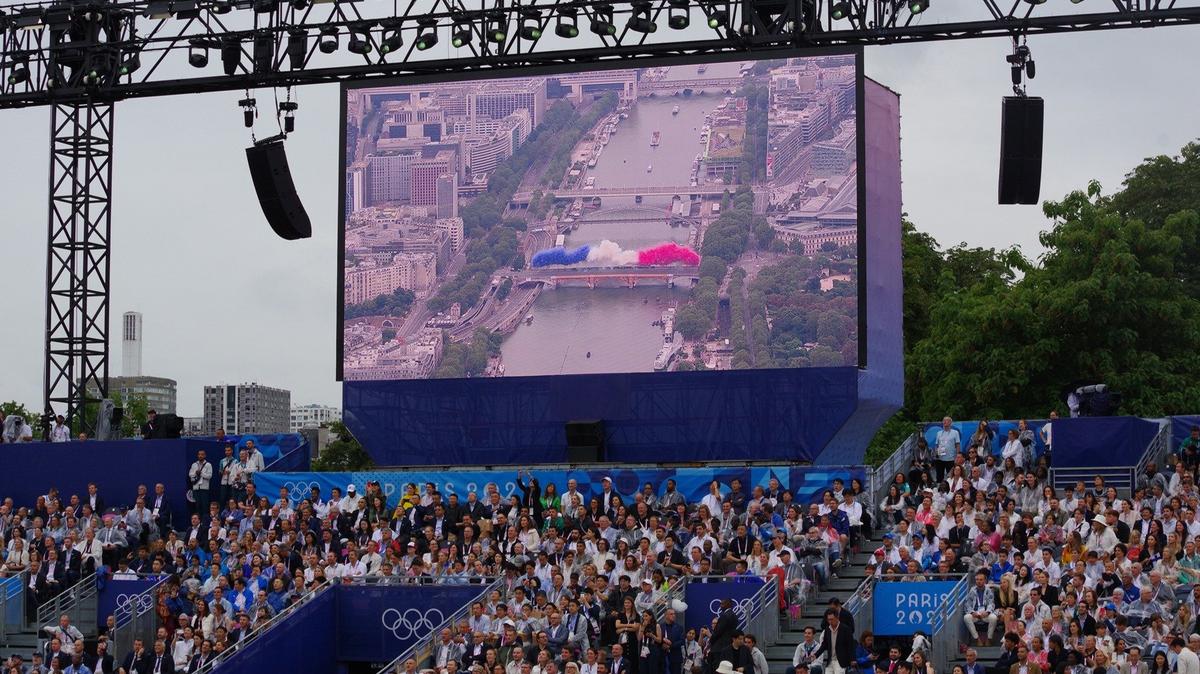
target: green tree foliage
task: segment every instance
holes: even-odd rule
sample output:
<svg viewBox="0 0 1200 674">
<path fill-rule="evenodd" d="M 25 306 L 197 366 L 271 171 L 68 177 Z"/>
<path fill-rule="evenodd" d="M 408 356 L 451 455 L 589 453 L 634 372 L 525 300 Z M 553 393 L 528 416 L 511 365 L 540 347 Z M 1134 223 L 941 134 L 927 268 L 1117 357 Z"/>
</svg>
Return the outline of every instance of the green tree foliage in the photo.
<svg viewBox="0 0 1200 674">
<path fill-rule="evenodd" d="M 489 231 L 483 238 L 471 241 L 466 248 L 467 264 L 457 276 L 443 284 L 427 302 L 427 307 L 436 312 L 442 312 L 458 301 L 464 311 L 476 303 L 490 283 L 492 274 L 502 266 L 512 266 L 518 263 L 523 264 L 523 255 L 520 251 L 516 233 L 511 228 L 501 227 Z"/>
<path fill-rule="evenodd" d="M 1096 183 L 1043 206 L 1050 226 L 1039 238 L 1046 251 L 1035 265 L 1014 249 L 938 248 L 938 243 L 906 222 L 903 233 L 906 405 L 875 437 L 867 457 L 881 461 L 917 423 L 949 414 L 958 418 L 999 417 L 1041 417 L 1061 404 L 1063 390 L 1076 380 L 1104 381 L 1123 394 L 1122 413 L 1153 416 L 1193 412 L 1200 407 L 1200 388 L 1193 383 L 1200 364 L 1200 273 L 1195 266 L 1200 215 L 1200 145 L 1185 146 L 1179 158 L 1151 157 L 1127 176 L 1123 191 L 1106 197 Z"/>
<path fill-rule="evenodd" d="M 743 170 L 751 180 L 758 181 L 765 178 L 768 137 L 769 88 L 753 80 L 739 91 L 739 96 L 747 98 L 746 133 L 743 142 Z"/>
<path fill-rule="evenodd" d="M 681 333 L 685 339 L 692 340 L 701 339 L 709 329 L 711 322 L 711 317 L 694 304 L 689 304 L 682 307 L 677 311 L 675 319 L 675 329 Z"/>
<path fill-rule="evenodd" d="M 445 334 L 446 344 L 443 350 L 442 359 L 434 373 L 435 378 L 461 378 L 482 376 L 485 372 L 489 357 L 498 355 L 503 339 L 502 335 L 481 328 L 476 330 L 469 343 L 450 343 L 449 334 Z"/>
<path fill-rule="evenodd" d="M 379 296 L 371 300 L 358 304 L 346 306 L 344 312 L 345 318 L 354 318 L 366 316 L 383 316 L 400 317 L 406 315 L 416 297 L 412 291 L 402 288 L 398 288 L 391 293 Z"/>
<path fill-rule="evenodd" d="M 496 296 L 501 301 L 505 300 L 510 293 L 513 283 L 511 278 L 505 277 L 501 282 L 497 289 Z"/>
<path fill-rule="evenodd" d="M 339 472 L 365 470 L 374 467 L 373 461 L 343 423 L 339 421 L 330 423 L 329 430 L 337 437 L 328 444 L 316 459 L 312 463 L 312 470 L 320 472 Z"/>
</svg>

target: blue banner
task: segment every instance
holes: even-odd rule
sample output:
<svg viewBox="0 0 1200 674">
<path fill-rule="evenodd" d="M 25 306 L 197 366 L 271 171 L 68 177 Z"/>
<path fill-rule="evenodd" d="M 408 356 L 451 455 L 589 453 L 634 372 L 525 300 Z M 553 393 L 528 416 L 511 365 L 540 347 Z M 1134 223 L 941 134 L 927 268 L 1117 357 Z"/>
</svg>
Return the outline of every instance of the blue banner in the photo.
<svg viewBox="0 0 1200 674">
<path fill-rule="evenodd" d="M 913 634 L 919 630 L 928 635 L 932 634 L 931 621 L 934 614 L 956 585 L 956 580 L 941 581 L 905 582 L 880 582 L 875 585 L 873 596 L 873 632 L 878 635 L 900 636 Z"/>
<path fill-rule="evenodd" d="M 772 478 L 778 479 L 781 487 L 792 492 L 795 502 L 805 504 L 818 501 L 822 491 L 829 488 L 834 479 L 841 479 L 848 488 L 853 478 L 865 482 L 865 468 L 816 466 L 776 467 L 758 467 L 670 468 L 636 468 L 532 470 L 543 488 L 553 482 L 561 495 L 566 490 L 567 479 L 575 479 L 585 500 L 600 492 L 603 478 L 612 478 L 614 490 L 627 502 L 649 482 L 657 495 L 664 493 L 666 480 L 675 479 L 678 490 L 689 503 L 700 501 L 709 491 L 712 480 L 719 481 L 723 493 L 727 493 L 732 479 L 740 480 L 744 491 L 749 495 L 755 486 L 767 487 Z M 378 481 L 392 504 L 396 503 L 406 484 L 415 483 L 420 491 L 431 481 L 442 494 L 456 494 L 464 501 L 468 492 L 485 493 L 487 485 L 494 484 L 504 499 L 520 492 L 514 471 L 401 471 L 357 472 L 259 473 L 254 479 L 258 492 L 273 497 L 285 487 L 294 503 L 309 497 L 312 487 L 319 487 L 321 499 L 328 499 L 333 488 L 339 488 L 344 496 L 350 483 L 362 494 L 367 480 Z"/>
<path fill-rule="evenodd" d="M 146 592 L 158 582 L 159 578 L 139 578 L 124 580 L 110 580 L 98 586 L 97 616 L 98 624 L 104 625 L 109 615 L 113 615 L 120 622 L 126 619 L 135 606 L 142 611 L 153 610 L 155 598 Z"/>
<path fill-rule="evenodd" d="M 472 585 L 398 586 L 338 586 L 337 591 L 337 651 L 339 660 L 382 662 L 389 661 L 429 634 L 443 622 L 482 592 L 484 585 Z"/>
<path fill-rule="evenodd" d="M 1190 437 L 1191 430 L 1200 426 L 1200 416 L 1190 415 L 1185 416 L 1175 416 L 1171 417 L 1171 450 L 1177 452 L 1182 444 Z M 1165 467 L 1159 466 L 1160 471 Z"/>
<path fill-rule="evenodd" d="M 688 606 L 685 617 L 684 625 L 689 629 L 706 627 L 711 630 L 713 621 L 719 613 L 720 602 L 727 597 L 733 601 L 733 610 L 737 616 L 741 626 L 745 627 L 752 605 L 752 597 L 763 587 L 763 580 L 755 576 L 740 576 L 733 579 L 708 583 L 690 582 L 685 589 L 685 602 Z"/>
</svg>

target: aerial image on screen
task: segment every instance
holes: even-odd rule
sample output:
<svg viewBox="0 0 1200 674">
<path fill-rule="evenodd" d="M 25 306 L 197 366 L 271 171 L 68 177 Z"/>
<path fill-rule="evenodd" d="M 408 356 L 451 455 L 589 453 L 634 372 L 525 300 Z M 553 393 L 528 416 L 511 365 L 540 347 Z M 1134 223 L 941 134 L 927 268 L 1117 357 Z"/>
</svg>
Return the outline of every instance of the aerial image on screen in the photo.
<svg viewBox="0 0 1200 674">
<path fill-rule="evenodd" d="M 345 90 L 344 247 L 342 258 L 342 378 L 350 381 L 858 365 L 857 58 L 849 54 L 762 61 L 720 62 Z"/>
</svg>

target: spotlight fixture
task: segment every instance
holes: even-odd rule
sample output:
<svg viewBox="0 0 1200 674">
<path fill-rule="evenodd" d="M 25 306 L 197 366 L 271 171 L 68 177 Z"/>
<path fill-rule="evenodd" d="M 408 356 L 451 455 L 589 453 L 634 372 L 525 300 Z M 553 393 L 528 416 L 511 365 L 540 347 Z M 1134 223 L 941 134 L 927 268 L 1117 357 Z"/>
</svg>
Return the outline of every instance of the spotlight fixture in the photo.
<svg viewBox="0 0 1200 674">
<path fill-rule="evenodd" d="M 578 8 L 570 6 L 563 6 L 558 9 L 558 16 L 556 21 L 555 34 L 560 37 L 565 38 L 572 38 L 577 37 L 579 33 L 578 26 Z"/>
<path fill-rule="evenodd" d="M 519 29 L 519 36 L 525 40 L 536 40 L 540 38 L 542 34 L 541 21 L 541 14 L 535 9 L 527 9 L 522 11 L 521 25 Z"/>
<path fill-rule="evenodd" d="M 337 51 L 339 44 L 338 28 L 331 26 L 320 28 L 320 36 L 318 45 L 319 50 L 325 54 L 330 54 Z"/>
<path fill-rule="evenodd" d="M 347 47 L 348 51 L 352 53 L 363 55 L 369 54 L 372 50 L 372 45 L 370 39 L 369 27 L 363 27 L 351 31 Z"/>
<path fill-rule="evenodd" d="M 188 53 L 188 61 L 191 66 L 195 68 L 203 68 L 207 66 L 209 61 L 208 46 L 202 40 L 194 39 L 190 41 Z"/>
<path fill-rule="evenodd" d="M 472 38 L 472 32 L 469 23 L 456 21 L 453 28 L 451 43 L 455 48 L 460 48 L 469 44 Z"/>
<path fill-rule="evenodd" d="M 636 0 L 632 5 L 633 10 L 625 26 L 632 31 L 645 34 L 652 33 L 657 30 L 657 26 L 651 17 L 651 3 L 647 0 Z"/>
<path fill-rule="evenodd" d="M 504 44 L 507 39 L 507 17 L 502 13 L 496 13 L 489 19 L 487 28 L 486 37 L 487 41 L 496 44 Z"/>
<path fill-rule="evenodd" d="M 122 76 L 128 75 L 138 70 L 141 65 L 139 55 L 135 53 L 119 65 L 118 74 Z"/>
<path fill-rule="evenodd" d="M 909 0 L 908 5 L 909 11 L 913 14 L 919 14 L 925 11 L 929 8 L 929 0 Z"/>
<path fill-rule="evenodd" d="M 292 70 L 298 70 L 303 69 L 308 50 L 308 31 L 301 29 L 295 28 L 289 31 L 289 36 L 287 46 L 287 52 Z"/>
<path fill-rule="evenodd" d="M 243 111 L 244 126 L 248 128 L 253 126 L 256 113 L 256 99 L 249 97 L 244 99 L 239 100 L 238 105 Z"/>
<path fill-rule="evenodd" d="M 10 85 L 14 85 L 29 80 L 30 74 L 27 60 L 23 59 L 14 63 L 8 76 L 7 80 Z"/>
<path fill-rule="evenodd" d="M 433 19 L 422 19 L 419 23 L 420 27 L 418 37 L 415 44 L 416 49 L 420 51 L 427 50 L 437 44 L 438 40 L 437 25 L 437 21 Z"/>
<path fill-rule="evenodd" d="M 403 38 L 400 24 L 389 26 L 390 30 L 386 31 L 380 45 L 380 53 L 385 54 L 395 52 L 399 50 L 403 44 Z M 419 39 L 417 45 L 417 49 L 423 49 L 428 47 L 422 47 Z M 436 42 L 436 33 L 434 33 L 433 41 Z"/>
<path fill-rule="evenodd" d="M 678 30 L 686 29 L 690 25 L 689 8 L 689 0 L 669 0 L 668 19 L 668 24 L 671 29 Z"/>
<path fill-rule="evenodd" d="M 840 1 L 833 4 L 830 9 L 830 15 L 833 20 L 838 20 L 845 19 L 849 14 L 851 10 L 850 2 Z"/>
<path fill-rule="evenodd" d="M 594 14 L 590 24 L 590 32 L 600 36 L 612 36 L 616 34 L 617 30 L 614 21 L 613 8 L 611 4 L 597 4 L 594 9 Z"/>
<path fill-rule="evenodd" d="M 295 126 L 295 118 L 294 113 L 298 108 L 298 104 L 292 101 L 285 101 L 278 104 L 279 112 L 283 115 L 284 129 L 285 134 L 294 132 Z"/>
<path fill-rule="evenodd" d="M 238 38 L 226 37 L 221 44 L 221 59 L 225 74 L 229 76 L 235 75 L 240 65 L 241 53 L 241 46 Z"/>
<path fill-rule="evenodd" d="M 716 8 L 711 11 L 707 23 L 710 28 L 715 29 L 721 27 L 727 26 L 729 22 L 729 13 L 727 9 L 721 8 Z"/>
</svg>

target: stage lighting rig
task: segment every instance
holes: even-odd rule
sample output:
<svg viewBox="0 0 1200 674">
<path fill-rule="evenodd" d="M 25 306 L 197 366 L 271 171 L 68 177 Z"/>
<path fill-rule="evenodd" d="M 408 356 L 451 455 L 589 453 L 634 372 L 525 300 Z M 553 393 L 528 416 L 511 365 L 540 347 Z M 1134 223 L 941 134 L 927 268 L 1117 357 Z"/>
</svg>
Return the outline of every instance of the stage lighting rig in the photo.
<svg viewBox="0 0 1200 674">
<path fill-rule="evenodd" d="M 295 131 L 295 112 L 298 108 L 298 104 L 289 100 L 278 103 L 278 108 L 283 117 L 283 129 L 285 134 L 289 134 Z"/>
<path fill-rule="evenodd" d="M 141 66 L 140 58 L 138 53 L 136 51 L 123 62 L 122 62 L 118 70 L 118 75 L 123 76 L 129 75 L 138 70 Z"/>
<path fill-rule="evenodd" d="M 191 66 L 195 68 L 203 68 L 207 66 L 209 62 L 208 48 L 212 45 L 207 41 L 200 38 L 193 38 L 189 40 L 188 55 L 188 61 Z"/>
<path fill-rule="evenodd" d="M 851 12 L 851 4 L 845 0 L 833 3 L 830 8 L 830 17 L 834 20 L 841 20 L 847 18 Z"/>
<path fill-rule="evenodd" d="M 18 58 L 11 64 L 7 80 L 10 85 L 14 85 L 28 81 L 30 76 L 30 72 L 28 64 L 28 56 L 23 56 Z"/>
<path fill-rule="evenodd" d="M 929 8 L 930 0 L 909 0 L 908 5 L 909 10 L 913 15 L 922 13 Z"/>
<path fill-rule="evenodd" d="M 647 0 L 636 0 L 632 4 L 633 11 L 626 23 L 626 27 L 632 31 L 645 34 L 653 33 L 657 30 L 657 26 L 651 16 L 651 3 Z"/>
<path fill-rule="evenodd" d="M 231 76 L 236 75 L 240 64 L 242 51 L 239 39 L 230 35 L 222 40 L 220 51 L 223 69 L 226 75 Z"/>
<path fill-rule="evenodd" d="M 669 4 L 668 15 L 668 25 L 671 29 L 678 30 L 686 29 L 690 24 L 689 8 L 690 0 L 668 0 Z"/>
<path fill-rule="evenodd" d="M 351 30 L 347 50 L 352 53 L 363 55 L 369 54 L 372 50 L 371 38 L 369 30 L 370 24 L 363 26 L 359 26 Z"/>
<path fill-rule="evenodd" d="M 1020 39 L 1013 37 L 1013 53 L 1005 57 L 1010 67 L 1011 78 L 1014 94 L 1018 96 L 1026 96 L 1025 79 L 1034 79 L 1036 75 L 1036 66 L 1029 48 L 1023 38 Z"/>
<path fill-rule="evenodd" d="M 578 22 L 578 9 L 573 6 L 565 5 L 557 8 L 557 16 L 556 20 L 555 33 L 558 37 L 567 38 L 574 38 L 579 35 Z"/>
<path fill-rule="evenodd" d="M 295 28 L 290 30 L 287 44 L 287 51 L 290 65 L 293 70 L 299 70 L 304 67 L 308 49 L 308 32 L 301 28 Z"/>
<path fill-rule="evenodd" d="M 472 32 L 470 23 L 466 20 L 460 18 L 455 20 L 452 31 L 451 44 L 456 48 L 460 48 L 469 44 L 472 39 Z"/>
<path fill-rule="evenodd" d="M 542 34 L 542 20 L 540 12 L 536 9 L 526 8 L 521 11 L 521 23 L 518 35 L 525 40 L 536 40 L 540 38 Z"/>
<path fill-rule="evenodd" d="M 383 54 L 393 53 L 400 50 L 403 45 L 403 39 L 401 25 L 399 22 L 389 25 L 388 29 L 385 33 L 380 45 L 380 52 Z M 422 47 L 424 36 L 418 37 L 418 41 L 416 45 L 418 49 L 425 49 L 429 47 Z M 433 43 L 436 43 L 436 32 L 433 33 Z M 425 22 L 420 24 L 424 26 Z M 435 26 L 434 30 L 436 30 L 436 21 Z"/>
<path fill-rule="evenodd" d="M 331 54 L 337 51 L 339 46 L 339 33 L 337 28 L 333 26 L 327 26 L 320 29 L 320 36 L 318 45 L 319 50 L 325 54 Z"/>
<path fill-rule="evenodd" d="M 416 50 L 423 51 L 430 49 L 438 43 L 437 22 L 435 19 L 423 19 L 418 22 L 420 26 L 415 44 Z"/>
<path fill-rule="evenodd" d="M 590 32 L 599 36 L 606 37 L 615 35 L 617 31 L 614 21 L 614 11 L 612 5 L 605 3 L 594 6 L 593 15 L 590 25 Z"/>
<path fill-rule="evenodd" d="M 486 40 L 494 44 L 503 45 L 507 39 L 507 15 L 501 12 L 497 12 L 490 15 L 487 25 Z"/>
<path fill-rule="evenodd" d="M 244 125 L 247 129 L 253 127 L 254 121 L 256 114 L 256 99 L 249 96 L 238 101 L 238 106 L 243 110 L 243 117 Z"/>
</svg>

